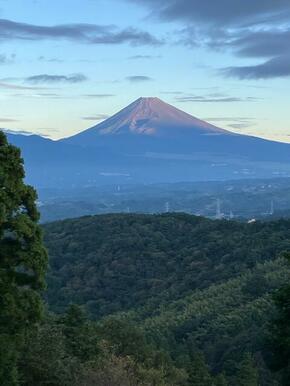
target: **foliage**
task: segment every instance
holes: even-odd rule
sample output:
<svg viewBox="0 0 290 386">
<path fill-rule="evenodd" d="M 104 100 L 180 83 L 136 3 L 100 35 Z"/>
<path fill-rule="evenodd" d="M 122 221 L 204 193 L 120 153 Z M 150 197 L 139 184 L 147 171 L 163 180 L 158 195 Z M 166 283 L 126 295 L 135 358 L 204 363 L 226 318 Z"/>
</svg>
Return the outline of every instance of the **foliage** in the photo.
<svg viewBox="0 0 290 386">
<path fill-rule="evenodd" d="M 290 221 L 282 220 L 276 222 L 247 224 L 228 221 L 214 221 L 199 217 L 183 214 L 147 215 L 135 215 L 109 215 L 89 217 L 58 222 L 45 225 L 45 241 L 50 253 L 50 271 L 48 277 L 49 285 L 47 295 L 48 302 L 54 311 L 62 312 L 71 302 L 85 306 L 93 316 L 99 317 L 145 305 L 150 301 L 154 306 L 188 296 L 193 290 L 206 288 L 215 283 L 221 283 L 239 275 L 258 263 L 272 259 L 281 251 L 290 248 L 289 232 Z M 257 278 L 259 285 L 255 291 L 263 291 L 263 278 Z"/>
<path fill-rule="evenodd" d="M 258 372 L 255 366 L 252 356 L 248 353 L 246 353 L 240 365 L 239 366 L 237 374 L 236 383 L 237 386 L 258 386 Z"/>
<path fill-rule="evenodd" d="M 212 378 L 209 371 L 208 367 L 206 364 L 202 354 L 198 353 L 196 354 L 195 354 L 194 358 L 191 364 L 191 367 L 189 371 L 189 384 L 192 385 L 208 386 L 212 386 L 213 382 Z"/>
<path fill-rule="evenodd" d="M 70 354 L 67 349 L 65 336 L 62 330 L 56 322 L 52 318 L 42 324 L 37 331 L 32 331 L 27 338 L 25 348 L 23 355 L 20 360 L 20 372 L 22 376 L 22 383 L 24 386 L 45 385 L 57 386 L 61 385 L 66 386 L 70 386 L 77 385 L 82 369 L 78 360 Z"/>
<path fill-rule="evenodd" d="M 56 314 L 48 313 L 41 321 L 42 309 L 41 291 L 44 287 L 46 256 L 37 222 L 38 214 L 35 206 L 36 192 L 23 182 L 24 173 L 19 151 L 8 144 L 4 136 L 0 134 L 0 380 L 1 386 L 42 386 L 103 386 L 260 386 L 288 385 L 290 376 L 289 283 L 290 268 L 283 259 L 274 257 L 290 246 L 289 233 L 290 221 L 280 220 L 275 222 L 246 224 L 227 221 L 213 221 L 183 214 L 149 215 L 113 215 L 89 217 L 45 225 L 45 240 L 51 254 L 48 280 L 50 285 L 46 294 L 51 309 L 62 313 Z M 268 357 L 272 349 L 271 366 L 282 373 L 276 376 L 267 369 L 263 357 Z M 264 342 L 273 313 L 276 317 L 271 328 L 270 351 Z M 272 293 L 282 286 L 275 294 L 274 303 Z"/>
<path fill-rule="evenodd" d="M 72 309 L 75 316 L 78 307 L 72 305 L 64 315 L 58 317 L 51 315 L 47 317 L 37 332 L 32 333 L 28 336 L 20 365 L 23 386 L 35 386 L 46 384 L 53 386 L 102 385 L 153 385 L 184 385 L 187 378 L 186 372 L 176 368 L 165 354 L 150 351 L 148 344 L 137 327 L 133 327 L 130 339 L 130 333 L 122 320 L 114 319 L 114 327 L 118 330 L 117 335 L 112 328 L 112 320 L 99 324 L 89 321 L 83 312 L 81 318 L 72 317 Z M 139 336 L 138 347 L 131 338 Z M 82 350 L 76 349 L 80 341 L 80 336 L 83 340 L 81 346 Z M 81 323 L 76 323 L 76 319 L 81 320 Z M 127 339 L 130 344 L 125 344 Z M 139 352 L 143 353 L 142 359 Z"/>
<path fill-rule="evenodd" d="M 23 182 L 24 176 L 23 163 L 18 149 L 8 144 L 5 135 L 0 131 L 0 311 L 0 385 L 16 385 L 18 381 L 16 365 L 18 355 L 24 336 L 31 326 L 40 320 L 42 309 L 42 301 L 40 293 L 44 286 L 47 256 L 42 243 L 42 233 L 37 223 L 39 218 L 35 203 L 36 197 L 35 191 Z"/>
<path fill-rule="evenodd" d="M 97 319 L 97 332 L 100 339 L 108 343 L 110 352 L 117 358 L 124 355 L 134 359 L 135 363 L 145 365 L 146 376 L 155 372 L 168 378 L 170 373 L 174 373 L 176 378 L 171 375 L 169 379 L 183 379 L 180 384 L 189 385 L 204 374 L 204 382 L 233 385 L 242 374 L 244 353 L 260 358 L 256 364 L 258 381 L 261 385 L 274 385 L 275 377 L 267 369 L 262 356 L 267 325 L 274 311 L 272 292 L 288 281 L 290 271 L 283 259 L 274 257 L 290 246 L 289 235 L 290 221 L 284 220 L 273 222 L 248 224 L 225 221 L 213 221 L 198 217 L 182 214 L 149 215 L 112 215 L 88 217 L 45 225 L 45 240 L 51 254 L 50 286 L 47 297 L 52 310 L 62 311 L 68 302 L 76 302 L 85 306 L 92 316 Z M 205 358 L 196 365 L 198 371 L 193 371 L 199 353 Z"/>
<path fill-rule="evenodd" d="M 282 379 L 282 384 L 286 386 L 289 385 L 290 373 L 290 327 L 289 323 L 290 317 L 290 287 L 289 282 L 280 288 L 274 295 L 274 299 L 276 307 L 275 312 L 276 310 L 275 316 L 270 326 L 270 334 L 268 342 L 268 345 L 270 349 L 271 355 L 269 359 L 269 363 L 272 369 L 276 371 L 280 371 Z M 290 262 L 290 252 L 282 254 Z"/>
</svg>

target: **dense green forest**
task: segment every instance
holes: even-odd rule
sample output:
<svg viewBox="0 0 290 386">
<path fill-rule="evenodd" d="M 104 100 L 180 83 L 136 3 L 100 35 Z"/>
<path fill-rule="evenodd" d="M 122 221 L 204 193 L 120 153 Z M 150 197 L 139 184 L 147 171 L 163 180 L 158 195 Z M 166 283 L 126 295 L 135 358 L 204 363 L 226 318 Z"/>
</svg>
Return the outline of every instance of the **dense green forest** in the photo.
<svg viewBox="0 0 290 386">
<path fill-rule="evenodd" d="M 290 298 L 289 233 L 290 221 L 242 223 L 227 221 L 215 221 L 184 214 L 146 215 L 112 215 L 89 217 L 53 223 L 40 228 L 36 203 L 37 195 L 34 189 L 24 183 L 24 169 L 19 150 L 8 143 L 4 135 L 0 131 L 0 382 L 1 386 L 203 386 L 289 386 L 290 372 Z M 47 273 L 47 253 L 45 244 L 49 253 L 49 269 Z M 45 236 L 43 243 L 42 230 Z"/>
<path fill-rule="evenodd" d="M 176 382 L 183 385 L 191 384 L 210 385 L 217 381 L 222 384 L 237 385 L 244 365 L 255 380 L 251 383 L 246 381 L 241 385 L 274 385 L 279 378 L 272 374 L 264 361 L 269 355 L 267 343 L 268 327 L 276 312 L 273 297 L 274 291 L 289 281 L 290 269 L 284 259 L 279 257 L 282 252 L 290 249 L 290 221 L 286 220 L 265 223 L 257 222 L 250 224 L 227 221 L 215 221 L 185 214 L 141 215 L 115 215 L 93 216 L 48 224 L 44 226 L 46 244 L 50 254 L 50 265 L 46 298 L 52 311 L 62 314 L 70 303 L 82 305 L 96 322 L 113 326 L 106 331 L 117 331 L 119 325 L 130 325 L 140 331 L 153 356 L 160 351 L 177 375 Z M 197 361 L 209 379 L 193 383 L 190 377 L 191 371 Z M 114 339 L 118 341 L 124 334 L 120 332 Z"/>
<path fill-rule="evenodd" d="M 228 221 L 214 221 L 199 217 L 183 214 L 143 215 L 129 215 L 122 214 L 86 217 L 48 224 L 44 227 L 45 233 L 45 242 L 50 254 L 50 265 L 47 298 L 54 311 L 63 311 L 70 302 L 87 306 L 90 313 L 98 317 L 110 314 L 114 312 L 127 310 L 153 302 L 153 306 L 182 298 L 199 289 L 205 289 L 214 284 L 221 283 L 241 275 L 247 270 L 255 268 L 257 264 L 272 260 L 282 251 L 290 249 L 290 220 L 281 220 L 276 222 L 245 224 Z"/>
</svg>

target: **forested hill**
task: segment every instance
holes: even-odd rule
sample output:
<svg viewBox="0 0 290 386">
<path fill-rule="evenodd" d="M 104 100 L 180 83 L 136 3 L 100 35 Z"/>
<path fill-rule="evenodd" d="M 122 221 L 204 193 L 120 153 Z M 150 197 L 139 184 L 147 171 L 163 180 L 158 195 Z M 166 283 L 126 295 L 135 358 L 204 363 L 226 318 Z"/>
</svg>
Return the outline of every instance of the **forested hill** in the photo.
<svg viewBox="0 0 290 386">
<path fill-rule="evenodd" d="M 214 284 L 218 284 L 239 276 L 248 269 L 253 269 L 257 264 L 276 258 L 282 250 L 290 250 L 290 241 L 289 237 L 290 221 L 282 220 L 274 222 L 245 224 L 228 221 L 214 221 L 199 217 L 183 214 L 141 215 L 117 214 L 87 217 L 53 223 L 44 226 L 46 243 L 50 256 L 50 268 L 47 298 L 53 310 L 62 311 L 70 302 L 86 305 L 91 314 L 98 317 L 121 311 L 126 311 L 149 303 L 158 304 L 180 299 L 189 295 L 196 289 L 205 289 Z"/>
<path fill-rule="evenodd" d="M 210 380 L 194 381 L 189 385 L 252 385 L 273 386 L 277 379 L 268 369 L 264 361 L 268 351 L 265 345 L 269 322 L 275 315 L 272 293 L 289 281 L 290 268 L 280 255 L 282 251 L 290 250 L 290 219 L 264 223 L 258 222 L 249 224 L 227 221 L 216 221 L 184 214 L 169 214 L 155 215 L 113 214 L 68 220 L 44 225 L 45 241 L 50 253 L 50 268 L 46 298 L 52 310 L 62 312 L 70 302 L 84 305 L 92 316 L 105 325 L 113 342 L 118 344 L 125 339 L 125 348 L 128 340 L 128 330 L 139 328 L 155 353 L 162 351 L 175 367 L 188 374 L 195 373 L 193 360 L 199 352 L 204 357 L 212 375 L 225 374 L 224 382 L 214 383 Z M 208 370 L 199 363 L 197 368 L 204 368 L 202 378 Z M 121 325 L 130 327 L 119 330 Z M 244 383 L 236 383 L 242 378 Z"/>
</svg>

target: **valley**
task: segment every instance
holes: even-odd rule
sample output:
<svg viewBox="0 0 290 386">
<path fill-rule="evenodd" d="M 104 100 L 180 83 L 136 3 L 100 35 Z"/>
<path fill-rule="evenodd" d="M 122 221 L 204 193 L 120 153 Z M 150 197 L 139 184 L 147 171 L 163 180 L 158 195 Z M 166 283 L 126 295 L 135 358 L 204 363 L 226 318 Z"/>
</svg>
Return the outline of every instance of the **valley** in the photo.
<svg viewBox="0 0 290 386">
<path fill-rule="evenodd" d="M 38 205 L 41 215 L 41 221 L 45 222 L 88 215 L 111 213 L 151 213 L 182 212 L 217 219 L 223 218 L 244 221 L 255 219 L 267 220 L 283 217 L 288 217 L 290 212 L 290 178 L 276 178 L 274 179 L 249 179 L 226 181 L 193 182 L 148 184 L 137 185 L 133 184 L 123 184 L 83 188 L 63 189 L 38 189 L 39 196 Z"/>
</svg>

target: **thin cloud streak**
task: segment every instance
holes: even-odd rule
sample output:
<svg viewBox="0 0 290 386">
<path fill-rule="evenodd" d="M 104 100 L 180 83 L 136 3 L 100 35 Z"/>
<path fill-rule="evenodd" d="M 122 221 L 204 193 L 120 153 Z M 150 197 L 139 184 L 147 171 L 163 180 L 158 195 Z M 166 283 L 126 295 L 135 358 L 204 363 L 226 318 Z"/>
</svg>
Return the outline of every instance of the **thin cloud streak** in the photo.
<svg viewBox="0 0 290 386">
<path fill-rule="evenodd" d="M 134 75 L 136 76 L 130 76 L 126 77 L 126 80 L 130 81 L 128 82 L 137 83 L 144 82 L 153 81 L 153 78 L 152 78 L 148 76 Z"/>
<path fill-rule="evenodd" d="M 25 86 L 13 84 L 8 83 L 0 82 L 0 88 L 4 89 L 13 90 L 43 90 L 48 88 L 39 87 L 27 86 Z"/>
<path fill-rule="evenodd" d="M 181 97 L 177 97 L 174 99 L 178 102 L 186 103 L 190 102 L 203 103 L 222 103 L 243 102 L 252 102 L 257 100 L 257 98 L 251 97 L 242 98 L 238 97 L 224 96 L 216 96 L 218 97 L 210 96 L 183 96 Z"/>
<path fill-rule="evenodd" d="M 110 117 L 110 115 L 104 114 L 97 114 L 93 116 L 90 116 L 82 117 L 83 120 L 94 121 L 104 120 Z"/>
<path fill-rule="evenodd" d="M 50 83 L 70 83 L 72 84 L 79 83 L 83 82 L 87 80 L 87 78 L 85 75 L 78 73 L 80 74 L 63 75 L 59 75 L 53 74 L 55 75 L 45 74 L 41 74 L 32 76 L 25 78 L 25 82 L 33 84 Z"/>
<path fill-rule="evenodd" d="M 93 98 L 101 98 L 99 99 L 105 98 L 109 98 L 117 96 L 114 94 L 85 94 L 81 96 L 84 96 L 82 97 Z"/>
<path fill-rule="evenodd" d="M 49 39 L 52 40 L 68 40 L 81 43 L 92 44 L 106 44 L 113 45 L 127 43 L 134 46 L 143 45 L 153 46 L 162 44 L 161 41 L 149 33 L 135 28 L 129 27 L 124 29 L 120 29 L 114 25 L 79 24 L 68 24 L 49 26 L 44 26 L 18 22 L 5 19 L 0 19 L 0 41 L 19 40 L 24 40 L 33 41 Z"/>
</svg>

